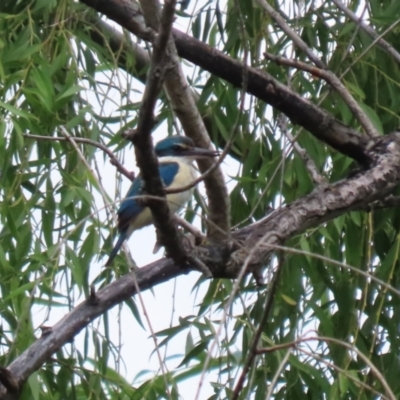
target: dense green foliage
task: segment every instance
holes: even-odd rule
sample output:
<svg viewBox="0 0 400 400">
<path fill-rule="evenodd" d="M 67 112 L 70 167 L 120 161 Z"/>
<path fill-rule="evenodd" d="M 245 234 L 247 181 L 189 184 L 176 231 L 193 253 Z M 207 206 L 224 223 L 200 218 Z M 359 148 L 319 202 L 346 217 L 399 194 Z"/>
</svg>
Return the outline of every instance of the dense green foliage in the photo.
<svg viewBox="0 0 400 400">
<path fill-rule="evenodd" d="M 131 147 L 119 134 L 136 124 L 143 86 L 135 79 L 134 55 L 129 55 L 118 65 L 119 55 L 94 41 L 89 34 L 91 9 L 72 0 L 2 1 L 0 5 L 0 300 L 1 341 L 0 364 L 6 366 L 33 343 L 48 315 L 63 315 L 82 301 L 93 281 L 100 288 L 129 270 L 124 256 L 120 255 L 112 271 L 99 268 L 104 254 L 110 250 L 114 211 L 122 179 L 107 165 L 107 174 L 112 174 L 112 187 L 100 172 L 107 157 L 103 150 L 87 144 L 27 138 L 26 134 L 90 139 L 111 149 L 130 171 L 135 167 Z M 250 370 L 241 398 L 265 399 L 268 391 L 273 399 L 378 399 L 385 391 L 381 382 L 385 380 L 395 395 L 400 398 L 400 309 L 399 294 L 390 289 L 400 287 L 399 248 L 400 213 L 396 208 L 370 212 L 352 211 L 290 240 L 268 324 L 263 327 L 261 346 L 266 347 L 318 335 L 344 341 L 355 347 L 365 358 L 335 342 L 311 341 L 259 355 Z M 267 290 L 257 288 L 250 277 L 241 283 L 239 291 L 231 301 L 232 280 L 197 280 L 192 289 L 202 295 L 187 301 L 196 302 L 191 315 L 182 315 L 176 303 L 177 315 L 157 333 L 162 357 L 175 357 L 168 373 L 157 371 L 134 382 L 128 381 L 121 363 L 145 370 L 148 358 L 138 359 L 120 349 L 109 333 L 118 320 L 117 313 L 109 313 L 78 335 L 84 339 L 65 346 L 27 381 L 21 399 L 178 399 L 182 382 L 191 377 L 192 398 L 202 378 L 205 392 L 215 392 L 213 399 L 230 398 L 264 308 Z M 244 226 L 263 217 L 270 208 L 276 208 L 311 192 L 315 186 L 303 160 L 282 132 L 287 129 L 330 183 L 347 177 L 356 167 L 352 160 L 326 146 L 258 99 L 249 96 L 240 114 L 240 90 L 194 66 L 187 69 L 191 86 L 199 95 L 198 110 L 211 119 L 211 139 L 222 145 L 240 124 L 230 155 L 240 164 L 238 175 L 229 172 L 232 226 Z M 276 2 L 287 22 L 342 81 L 382 135 L 400 126 L 400 65 L 330 1 L 316 2 Z M 263 9 L 247 0 L 193 4 L 178 16 L 177 28 L 187 24 L 192 35 L 240 60 L 246 53 L 248 64 L 265 71 L 357 130 L 360 125 L 340 96 L 324 81 L 312 75 L 264 60 L 263 51 L 310 62 Z M 399 27 L 400 1 L 366 1 L 365 21 L 379 34 L 391 27 L 384 37 L 395 49 L 400 49 Z M 165 95 L 157 108 L 158 128 L 164 135 L 176 132 L 175 119 Z M 120 307 L 118 314 L 129 313 L 140 323 L 132 324 L 125 342 L 141 329 L 142 311 L 133 299 Z M 187 218 L 206 213 L 198 195 L 188 209 Z M 178 336 L 183 344 L 177 349 L 167 345 Z M 212 383 L 202 376 L 203 365 L 211 371 Z M 365 277 L 358 270 L 379 278 L 386 286 Z M 356 0 L 347 4 L 352 10 L 362 6 Z M 218 329 L 223 330 L 219 340 L 214 343 Z"/>
</svg>

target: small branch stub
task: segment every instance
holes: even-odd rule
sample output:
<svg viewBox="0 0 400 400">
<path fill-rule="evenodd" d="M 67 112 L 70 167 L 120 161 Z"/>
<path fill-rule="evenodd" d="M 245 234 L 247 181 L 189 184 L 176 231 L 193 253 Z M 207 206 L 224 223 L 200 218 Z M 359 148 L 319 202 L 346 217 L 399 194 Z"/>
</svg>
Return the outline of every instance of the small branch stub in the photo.
<svg viewBox="0 0 400 400">
<path fill-rule="evenodd" d="M 18 394 L 20 389 L 17 379 L 14 376 L 9 370 L 3 367 L 0 367 L 0 381 L 8 391 L 12 394 Z"/>
</svg>

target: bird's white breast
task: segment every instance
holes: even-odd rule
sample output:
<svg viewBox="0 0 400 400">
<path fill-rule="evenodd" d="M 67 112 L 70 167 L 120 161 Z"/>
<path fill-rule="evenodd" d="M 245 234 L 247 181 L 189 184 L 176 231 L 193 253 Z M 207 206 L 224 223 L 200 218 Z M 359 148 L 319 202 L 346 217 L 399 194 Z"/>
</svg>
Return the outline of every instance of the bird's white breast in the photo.
<svg viewBox="0 0 400 400">
<path fill-rule="evenodd" d="M 160 163 L 165 162 L 175 162 L 179 164 L 178 172 L 172 182 L 168 187 L 168 189 L 177 189 L 186 186 L 194 181 L 197 177 L 197 172 L 190 160 L 180 157 L 164 157 L 159 159 Z M 192 195 L 193 189 L 167 195 L 167 199 L 171 212 L 175 213 L 185 206 L 185 205 L 190 199 Z"/>
</svg>

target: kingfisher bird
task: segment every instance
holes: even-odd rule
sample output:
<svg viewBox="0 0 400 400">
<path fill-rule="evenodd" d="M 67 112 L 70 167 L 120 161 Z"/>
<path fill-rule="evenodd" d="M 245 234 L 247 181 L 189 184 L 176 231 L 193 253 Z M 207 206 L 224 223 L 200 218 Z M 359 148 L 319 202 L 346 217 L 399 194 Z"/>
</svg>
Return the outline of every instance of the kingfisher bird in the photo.
<svg viewBox="0 0 400 400">
<path fill-rule="evenodd" d="M 158 142 L 155 148 L 155 152 L 158 158 L 159 166 L 159 172 L 165 188 L 174 189 L 180 188 L 186 186 L 194 181 L 197 176 L 197 171 L 192 163 L 197 159 L 217 156 L 219 152 L 196 147 L 192 139 L 184 136 L 171 136 Z M 118 213 L 118 222 L 117 226 L 119 233 L 119 238 L 113 249 L 105 266 L 109 266 L 112 262 L 125 240 L 127 240 L 134 231 L 154 223 L 150 209 L 139 202 L 135 197 L 145 194 L 144 187 L 144 183 L 140 174 L 139 174 L 132 184 L 125 198 L 121 203 Z M 191 197 L 193 189 L 167 195 L 166 198 L 171 212 L 175 213 L 185 206 Z"/>
</svg>

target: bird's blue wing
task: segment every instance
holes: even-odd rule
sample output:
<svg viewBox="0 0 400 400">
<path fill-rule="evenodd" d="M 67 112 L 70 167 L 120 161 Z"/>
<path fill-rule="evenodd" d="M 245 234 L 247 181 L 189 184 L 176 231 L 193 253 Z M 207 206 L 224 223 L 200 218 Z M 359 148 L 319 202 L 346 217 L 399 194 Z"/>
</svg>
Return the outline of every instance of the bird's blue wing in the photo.
<svg viewBox="0 0 400 400">
<path fill-rule="evenodd" d="M 120 233 L 118 240 L 110 254 L 109 258 L 106 264 L 106 267 L 110 265 L 117 254 L 123 243 L 128 237 L 128 232 L 129 226 L 141 212 L 145 208 L 137 201 L 136 197 L 143 194 L 143 181 L 140 174 L 133 182 L 125 198 L 121 203 L 118 213 L 118 229 Z M 165 163 L 160 163 L 159 168 L 160 175 L 166 188 L 171 184 L 179 169 L 178 163 L 174 162 L 169 162 Z"/>
<path fill-rule="evenodd" d="M 139 175 L 133 182 L 125 198 L 121 203 L 120 207 L 118 211 L 118 230 L 120 233 L 118 240 L 110 254 L 107 262 L 104 266 L 110 266 L 113 260 L 117 254 L 121 247 L 123 243 L 128 237 L 128 230 L 130 222 L 143 210 L 143 207 L 135 200 L 135 196 L 141 195 L 142 191 L 143 181 Z"/>
<path fill-rule="evenodd" d="M 124 232 L 128 229 L 129 225 L 135 218 L 144 208 L 135 198 L 143 193 L 143 181 L 140 174 L 133 182 L 127 193 L 126 197 L 121 203 L 120 207 L 118 211 L 118 229 L 120 233 Z"/>
<path fill-rule="evenodd" d="M 125 232 L 136 217 L 144 208 L 135 198 L 135 196 L 139 196 L 143 194 L 143 181 L 141 175 L 139 174 L 132 184 L 125 198 L 121 204 L 118 213 L 118 228 L 119 232 Z M 159 163 L 159 172 L 164 185 L 167 187 L 171 184 L 179 169 L 179 163 L 174 162 Z"/>
</svg>

